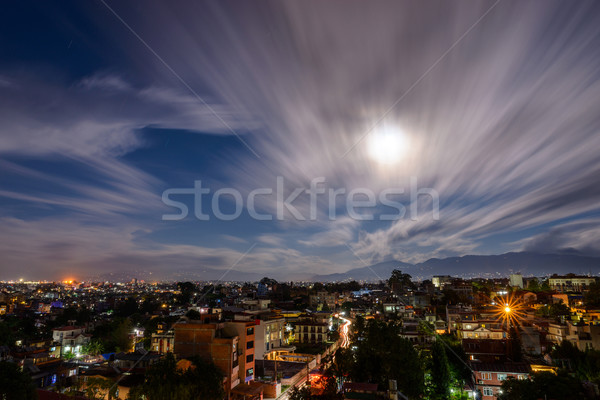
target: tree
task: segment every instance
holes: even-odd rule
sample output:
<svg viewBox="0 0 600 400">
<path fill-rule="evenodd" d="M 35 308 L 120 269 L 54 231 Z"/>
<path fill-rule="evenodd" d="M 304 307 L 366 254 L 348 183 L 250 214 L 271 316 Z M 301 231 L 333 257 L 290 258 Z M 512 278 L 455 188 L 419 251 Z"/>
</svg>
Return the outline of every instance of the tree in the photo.
<svg viewBox="0 0 600 400">
<path fill-rule="evenodd" d="M 187 317 L 192 320 L 200 320 L 201 318 L 201 313 L 194 309 L 190 309 L 185 315 Z"/>
<path fill-rule="evenodd" d="M 260 283 L 268 287 L 271 286 L 276 285 L 278 282 L 274 279 L 266 277 L 265 277 L 260 280 Z"/>
<path fill-rule="evenodd" d="M 329 369 L 332 375 L 335 379 L 339 387 L 341 387 L 351 372 L 354 364 L 354 357 L 351 349 L 343 348 L 339 348 L 335 353 L 331 365 Z"/>
<path fill-rule="evenodd" d="M 450 392 L 450 370 L 445 348 L 442 342 L 443 339 L 437 339 L 432 346 L 431 355 L 431 372 L 432 394 L 433 394 L 432 399 L 437 399 L 444 400 L 449 398 Z"/>
<path fill-rule="evenodd" d="M 190 303 L 194 294 L 197 290 L 196 285 L 190 282 L 178 282 L 177 285 L 181 293 L 178 297 L 176 301 L 180 304 Z"/>
<path fill-rule="evenodd" d="M 124 319 L 117 323 L 117 324 L 111 335 L 111 342 L 114 346 L 115 351 L 122 351 L 126 352 L 130 350 L 132 346 L 130 335 L 132 331 L 132 325 L 129 319 Z"/>
<path fill-rule="evenodd" d="M 100 354 L 104 351 L 104 347 L 101 341 L 97 340 L 92 340 L 92 341 L 83 347 L 83 353 L 86 354 L 93 356 L 96 356 Z"/>
<path fill-rule="evenodd" d="M 542 282 L 541 287 L 541 291 L 550 291 L 551 289 L 549 283 L 549 279 L 544 279 Z"/>
<path fill-rule="evenodd" d="M 600 282 L 596 281 L 589 285 L 588 291 L 584 294 L 584 301 L 586 306 L 594 308 L 600 308 Z"/>
<path fill-rule="evenodd" d="M 508 342 L 510 357 L 513 362 L 520 362 L 522 359 L 522 348 L 521 341 L 518 330 L 512 325 L 509 330 L 508 338 Z"/>
<path fill-rule="evenodd" d="M 140 400 L 144 398 L 151 398 L 152 400 L 191 399 L 222 400 L 224 396 L 223 383 L 223 375 L 214 364 L 197 357 L 190 358 L 192 365 L 185 371 L 178 369 L 176 361 L 172 353 L 168 353 L 166 357 L 153 365 L 147 370 L 144 383 L 130 392 L 129 400 Z"/>
<path fill-rule="evenodd" d="M 393 286 L 400 286 L 401 290 L 405 290 L 408 288 L 414 288 L 414 284 L 413 284 L 411 275 L 403 273 L 400 270 L 394 269 L 388 281 L 388 285 L 393 288 Z"/>
<path fill-rule="evenodd" d="M 30 400 L 37 399 L 38 396 L 32 381 L 29 375 L 21 371 L 17 365 L 11 362 L 4 361 L 0 361 L 0 398 L 4 400 Z"/>
<path fill-rule="evenodd" d="M 352 381 L 363 382 L 370 382 L 379 384 L 380 388 L 386 388 L 390 379 L 397 381 L 398 389 L 405 395 L 411 397 L 418 397 L 423 393 L 424 385 L 424 372 L 419 355 L 410 341 L 402 337 L 401 326 L 397 323 L 371 320 L 366 326 L 363 336 L 357 342 L 353 343 L 356 347 L 355 360 L 351 375 Z"/>
<path fill-rule="evenodd" d="M 305 386 L 305 387 L 299 389 L 298 387 L 294 386 L 290 391 L 288 398 L 290 400 L 311 400 L 312 398 L 311 391 L 310 387 Z"/>
<path fill-rule="evenodd" d="M 580 400 L 588 398 L 583 390 L 581 382 L 565 373 L 558 373 L 558 375 L 549 372 L 533 373 L 530 380 L 518 380 L 511 377 L 503 382 L 501 387 L 502 393 L 498 395 L 498 400 L 536 400 L 545 398 L 555 400 Z"/>
<path fill-rule="evenodd" d="M 118 398 L 116 394 L 118 389 L 117 385 L 114 385 L 114 382 L 110 380 L 103 377 L 87 377 L 87 379 L 84 390 L 86 398 L 94 400 L 114 399 Z"/>
<path fill-rule="evenodd" d="M 536 278 L 532 278 L 528 283 L 528 287 L 527 285 L 528 290 L 532 291 L 533 292 L 539 292 L 541 289 L 540 283 L 538 279 Z"/>
</svg>

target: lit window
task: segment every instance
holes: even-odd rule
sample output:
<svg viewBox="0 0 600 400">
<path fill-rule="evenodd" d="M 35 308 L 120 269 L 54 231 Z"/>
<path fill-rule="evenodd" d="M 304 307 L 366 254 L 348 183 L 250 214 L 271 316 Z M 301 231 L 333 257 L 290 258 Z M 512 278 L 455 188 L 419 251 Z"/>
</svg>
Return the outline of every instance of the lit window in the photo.
<svg viewBox="0 0 600 400">
<path fill-rule="evenodd" d="M 487 387 L 483 389 L 483 395 L 486 396 L 493 396 L 494 392 L 493 394 L 493 389 L 488 387 Z"/>
</svg>

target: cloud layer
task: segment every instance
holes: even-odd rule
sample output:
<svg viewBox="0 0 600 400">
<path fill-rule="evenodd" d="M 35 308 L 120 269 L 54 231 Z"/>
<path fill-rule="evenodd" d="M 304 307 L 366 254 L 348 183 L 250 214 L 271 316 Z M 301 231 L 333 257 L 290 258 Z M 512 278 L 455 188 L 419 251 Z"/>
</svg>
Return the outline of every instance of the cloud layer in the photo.
<svg viewBox="0 0 600 400">
<path fill-rule="evenodd" d="M 227 268 L 244 252 L 243 244 L 261 243 L 260 251 L 247 260 L 253 268 L 283 277 L 287 271 L 334 272 L 362 264 L 347 247 L 368 262 L 393 258 L 416 262 L 433 257 L 524 249 L 552 252 L 568 249 L 598 255 L 597 215 L 600 210 L 600 155 L 600 68 L 600 11 L 594 2 L 572 6 L 563 2 L 527 3 L 482 1 L 468 4 L 440 2 L 430 7 L 408 2 L 267 2 L 258 7 L 236 3 L 148 3 L 143 14 L 118 3 L 113 8 L 173 70 L 168 69 L 106 9 L 85 9 L 99 34 L 98 43 L 113 50 L 121 71 L 98 71 L 78 80 L 41 79 L 26 73 L 0 72 L 0 90 L 6 107 L 0 108 L 0 154 L 9 157 L 2 165 L 11 175 L 28 181 L 51 180 L 62 189 L 24 189 L 10 181 L 0 192 L 4 199 L 60 208 L 66 225 L 51 236 L 64 243 L 76 240 L 65 232 L 77 232 L 90 239 L 77 248 L 93 248 L 92 237 L 102 238 L 104 249 L 118 248 L 110 259 L 90 251 L 73 252 L 27 232 L 55 222 L 52 215 L 19 217 L 15 206 L 6 209 L 4 237 L 31 242 L 36 249 L 27 255 L 8 250 L 3 265 L 19 265 L 20 261 L 43 266 L 45 248 L 83 269 L 108 264 L 121 268 L 152 264 L 157 269 L 177 252 L 179 264 Z M 305 222 L 289 219 L 243 228 L 233 223 L 220 245 L 190 247 L 158 239 L 141 244 L 132 233 L 183 229 L 155 223 L 166 208 L 159 202 L 161 191 L 170 185 L 124 157 L 149 144 L 141 130 L 150 127 L 224 135 L 232 132 L 179 81 L 179 76 L 251 146 L 258 156 L 242 146 L 220 156 L 212 169 L 220 186 L 230 186 L 245 194 L 259 187 L 275 188 L 277 175 L 284 177 L 290 191 L 296 186 L 307 188 L 313 178 L 325 177 L 331 188 L 368 188 L 376 193 L 389 188 L 408 188 L 411 177 L 440 195 L 440 219 L 432 218 L 431 205 L 423 196 L 418 201 L 419 217 L 390 222 L 354 221 L 343 212 L 336 221 L 329 221 L 327 198 L 320 196 L 317 221 Z M 368 156 L 368 136 L 401 129 L 409 143 L 403 160 L 394 166 L 379 164 Z M 21 160 L 63 158 L 84 168 L 90 180 L 83 183 L 68 174 L 39 171 Z M 261 210 L 276 211 L 277 199 L 264 197 L 258 205 Z M 308 216 L 309 201 L 304 197 L 295 205 Z M 408 194 L 398 199 L 409 209 L 411 199 Z M 205 233 L 215 228 L 205 224 L 196 228 Z"/>
</svg>

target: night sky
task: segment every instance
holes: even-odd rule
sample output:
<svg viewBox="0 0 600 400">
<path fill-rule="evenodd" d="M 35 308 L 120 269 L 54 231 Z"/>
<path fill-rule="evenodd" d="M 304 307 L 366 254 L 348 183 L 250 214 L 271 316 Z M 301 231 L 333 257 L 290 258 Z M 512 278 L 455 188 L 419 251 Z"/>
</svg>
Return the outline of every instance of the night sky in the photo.
<svg viewBox="0 0 600 400">
<path fill-rule="evenodd" d="M 196 1 L 107 1 L 9 1 L 0 16 L 0 279 L 79 279 L 115 271 L 152 271 L 155 277 L 170 278 L 172 271 L 193 271 L 205 267 L 255 272 L 282 280 L 318 273 L 332 273 L 392 259 L 410 262 L 467 254 L 498 254 L 510 251 L 567 252 L 600 256 L 600 3 L 592 1 L 430 1 L 272 1 L 250 2 Z M 254 209 L 273 220 L 257 220 L 248 212 L 246 198 L 255 189 L 276 191 L 279 178 L 286 198 L 297 188 L 308 189 L 317 177 L 323 190 L 370 190 L 377 196 L 388 189 L 404 189 L 389 196 L 407 212 L 392 221 L 380 218 L 399 210 L 381 203 L 358 209 L 361 219 L 349 212 L 342 195 L 331 204 L 327 194 L 317 195 L 315 204 L 304 192 L 293 203 L 303 220 L 284 207 L 283 218 L 276 218 L 282 202 L 274 195 L 256 195 Z M 180 211 L 162 201 L 164 190 L 193 188 L 196 180 L 210 191 L 200 209 L 209 219 L 196 218 L 191 195 L 173 195 L 190 209 L 185 219 L 164 218 Z M 211 211 L 211 194 L 220 189 L 239 192 L 245 202 L 238 218 L 219 220 Z M 411 196 L 411 180 L 439 195 L 439 218 L 434 211 L 434 195 Z M 221 195 L 219 208 L 225 216 L 237 213 L 233 195 Z"/>
</svg>

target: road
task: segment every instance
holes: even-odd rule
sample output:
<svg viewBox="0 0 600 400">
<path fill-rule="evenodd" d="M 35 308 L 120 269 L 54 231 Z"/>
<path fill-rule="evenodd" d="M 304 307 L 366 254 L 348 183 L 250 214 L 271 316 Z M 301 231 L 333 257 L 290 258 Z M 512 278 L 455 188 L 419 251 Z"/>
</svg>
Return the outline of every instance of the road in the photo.
<svg viewBox="0 0 600 400">
<path fill-rule="evenodd" d="M 349 332 L 349 328 L 351 324 L 350 320 L 341 316 L 338 317 L 345 322 L 344 323 L 341 327 L 340 332 L 340 333 L 342 340 L 341 347 L 343 348 L 347 348 L 350 344 Z"/>
</svg>

